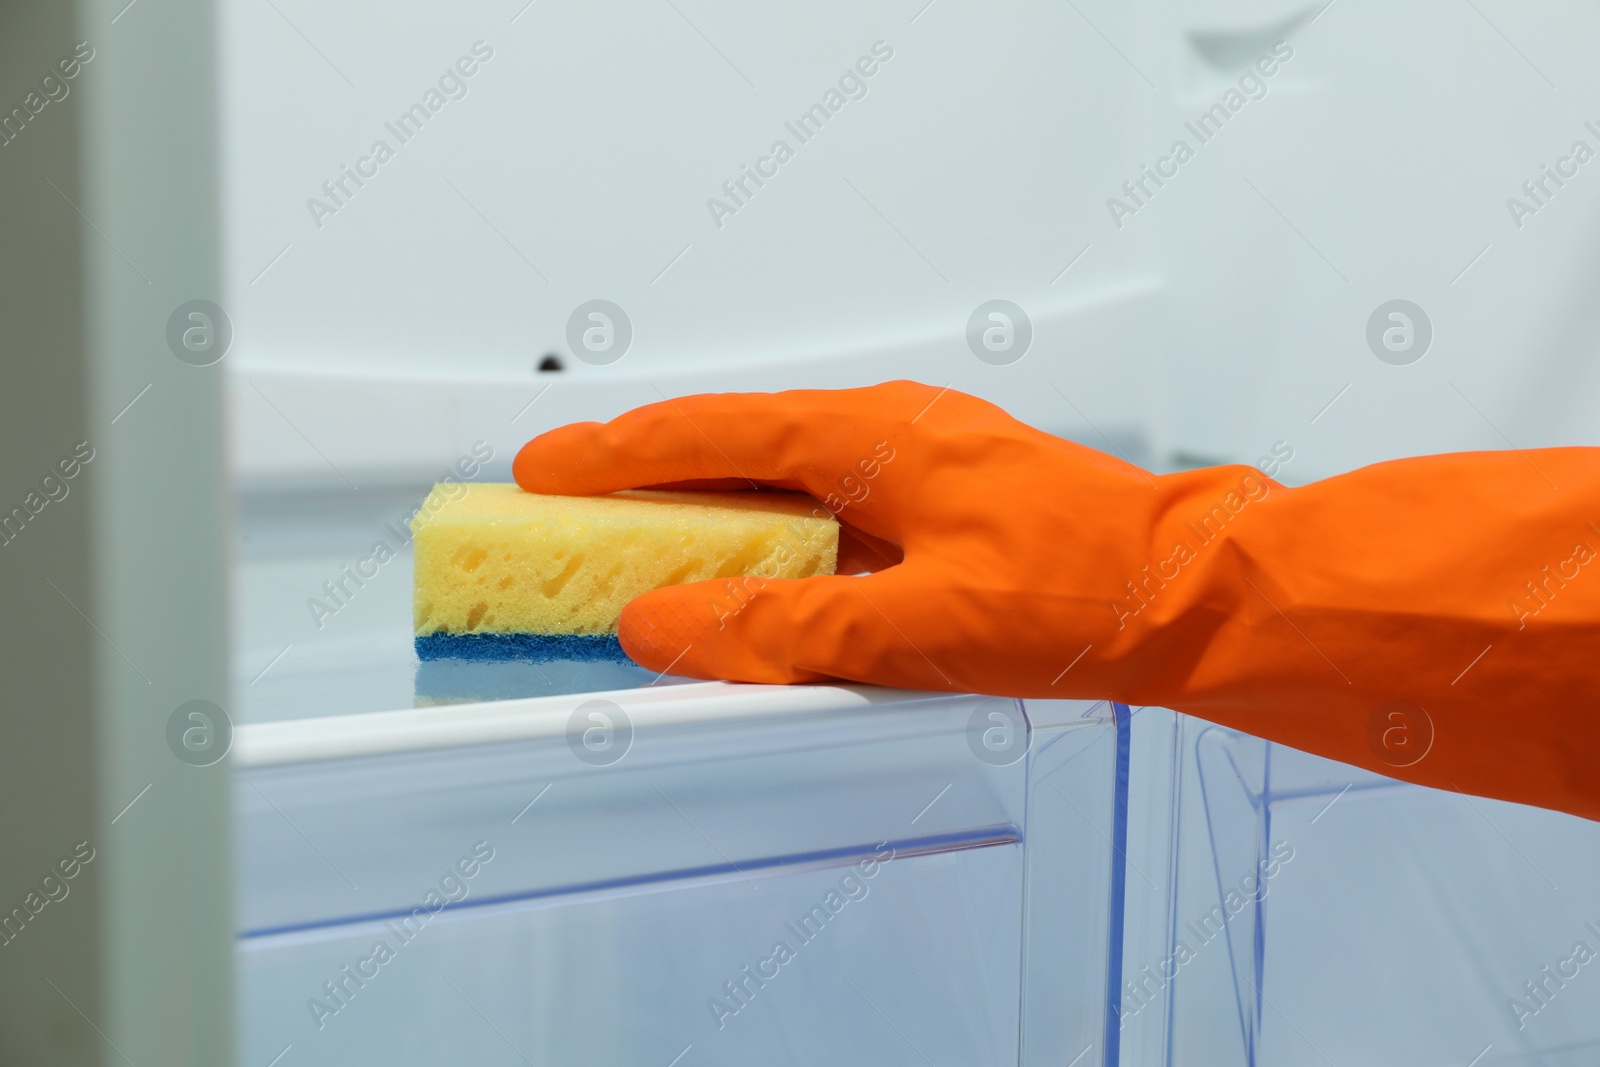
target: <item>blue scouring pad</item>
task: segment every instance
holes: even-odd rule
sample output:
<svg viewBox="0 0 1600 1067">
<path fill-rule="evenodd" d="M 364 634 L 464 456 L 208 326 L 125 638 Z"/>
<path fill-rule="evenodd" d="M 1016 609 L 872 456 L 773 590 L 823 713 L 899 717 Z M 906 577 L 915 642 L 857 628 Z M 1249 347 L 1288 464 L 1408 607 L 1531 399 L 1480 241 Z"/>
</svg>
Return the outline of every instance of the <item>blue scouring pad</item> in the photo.
<svg viewBox="0 0 1600 1067">
<path fill-rule="evenodd" d="M 607 661 L 632 665 L 615 635 L 537 634 L 531 633 L 488 633 L 462 634 L 438 632 L 415 637 L 415 649 L 419 659 L 426 661 L 448 659 L 491 661 L 517 660 L 538 662 L 553 661 Z"/>
</svg>

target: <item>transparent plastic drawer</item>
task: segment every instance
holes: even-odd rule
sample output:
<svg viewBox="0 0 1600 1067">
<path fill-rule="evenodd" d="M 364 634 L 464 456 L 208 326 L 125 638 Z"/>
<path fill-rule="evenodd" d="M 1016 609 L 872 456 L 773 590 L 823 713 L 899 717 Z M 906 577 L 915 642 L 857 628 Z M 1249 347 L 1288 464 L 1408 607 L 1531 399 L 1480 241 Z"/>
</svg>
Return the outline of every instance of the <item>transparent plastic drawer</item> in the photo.
<svg viewBox="0 0 1600 1067">
<path fill-rule="evenodd" d="M 1141 885 L 1125 957 L 1121 1012 L 1125 1062 L 1139 1065 L 1324 1064 L 1578 1067 L 1600 1063 L 1600 824 L 1556 813 L 1406 784 L 1158 709 L 1142 709 L 1133 717 L 1142 759 L 1166 746 L 1173 774 L 1164 827 L 1151 826 L 1149 841 L 1136 848 L 1163 892 Z"/>
<path fill-rule="evenodd" d="M 1016 702 L 828 688 L 782 689 L 701 684 L 599 698 L 549 698 L 273 724 L 241 731 L 237 788 L 241 1063 L 266 1063 L 289 1048 L 296 1064 L 385 1064 L 1104 1063 L 1119 916 L 1120 740 L 1110 706 L 1066 703 L 1037 708 L 1030 723 Z M 585 748 L 584 730 L 605 729 L 595 712 L 632 735 L 603 749 Z"/>
</svg>

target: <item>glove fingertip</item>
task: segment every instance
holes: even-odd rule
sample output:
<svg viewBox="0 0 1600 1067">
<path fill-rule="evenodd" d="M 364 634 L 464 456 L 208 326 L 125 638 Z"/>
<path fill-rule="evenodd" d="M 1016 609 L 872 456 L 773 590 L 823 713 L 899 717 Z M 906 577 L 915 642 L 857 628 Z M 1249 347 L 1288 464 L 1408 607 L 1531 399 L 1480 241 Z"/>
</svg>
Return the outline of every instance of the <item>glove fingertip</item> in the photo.
<svg viewBox="0 0 1600 1067">
<path fill-rule="evenodd" d="M 705 656 L 707 642 L 703 636 L 704 620 L 694 619 L 693 604 L 702 598 L 685 594 L 686 586 L 653 590 L 634 599 L 624 607 L 618 622 L 618 638 L 627 655 L 641 666 L 654 671 L 696 677 L 715 677 L 699 665 Z M 701 609 L 710 612 L 708 604 Z"/>
<path fill-rule="evenodd" d="M 585 454 L 581 450 L 574 448 L 571 439 L 575 430 L 580 430 L 581 425 L 558 428 L 531 439 L 519 449 L 512 463 L 512 478 L 524 491 L 549 494 L 563 492 L 572 479 L 570 462 L 563 463 L 560 457 Z"/>
</svg>

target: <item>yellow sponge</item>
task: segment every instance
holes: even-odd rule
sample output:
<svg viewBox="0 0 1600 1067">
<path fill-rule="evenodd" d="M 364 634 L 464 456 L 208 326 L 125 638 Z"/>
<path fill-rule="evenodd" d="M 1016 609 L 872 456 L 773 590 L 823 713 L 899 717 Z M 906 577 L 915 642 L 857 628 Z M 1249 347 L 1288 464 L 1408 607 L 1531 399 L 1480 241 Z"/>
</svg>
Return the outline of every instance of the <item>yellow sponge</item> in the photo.
<svg viewBox="0 0 1600 1067">
<path fill-rule="evenodd" d="M 839 524 L 806 495 L 774 492 L 711 493 L 628 491 L 595 498 L 533 495 L 510 483 L 447 483 L 436 486 L 411 522 L 415 549 L 414 623 L 418 652 L 425 658 L 460 654 L 482 655 L 491 643 L 449 639 L 475 635 L 614 635 L 621 608 L 636 596 L 659 587 L 710 579 L 757 575 L 766 578 L 796 578 L 835 573 Z M 495 648 L 511 655 L 530 651 L 500 642 Z"/>
</svg>

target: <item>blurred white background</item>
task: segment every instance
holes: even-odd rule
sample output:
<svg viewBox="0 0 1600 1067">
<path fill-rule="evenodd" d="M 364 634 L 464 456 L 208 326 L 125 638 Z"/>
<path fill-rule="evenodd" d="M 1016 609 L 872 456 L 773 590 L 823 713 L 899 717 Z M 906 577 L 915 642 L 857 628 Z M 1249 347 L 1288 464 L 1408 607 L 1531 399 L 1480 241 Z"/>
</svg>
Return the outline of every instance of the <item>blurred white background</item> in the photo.
<svg viewBox="0 0 1600 1067">
<path fill-rule="evenodd" d="M 906 0 L 754 7 L 715 0 L 486 0 L 450 5 L 238 0 L 225 5 L 223 58 L 228 307 L 237 332 L 229 363 L 233 461 L 245 487 L 406 483 L 437 477 L 479 438 L 493 443 L 502 477 L 516 446 L 543 428 L 691 391 L 858 385 L 902 375 L 991 397 L 1024 419 L 1159 469 L 1294 451 L 1278 476 L 1296 484 L 1387 457 L 1435 451 L 1600 442 L 1596 348 L 1600 161 L 1586 164 L 1518 227 L 1506 203 L 1581 140 L 1600 151 L 1600 91 L 1589 53 L 1600 23 L 1593 6 L 1477 0 L 1386 5 L 1371 0 L 1035 3 Z M 975 359 L 964 334 L 974 308 L 995 297 L 1021 305 L 1035 327 L 1027 355 L 1002 367 Z M 622 360 L 596 367 L 572 358 L 567 317 L 592 298 L 623 307 L 635 334 Z M 1425 356 L 1404 366 L 1379 360 L 1366 342 L 1369 316 L 1394 298 L 1420 305 L 1434 334 Z M 1281 39 L 1293 53 L 1205 145 L 1186 129 Z M 807 144 L 786 129 L 880 41 L 894 52 Z M 388 128 L 479 43 L 493 53 L 403 146 Z M 1119 227 L 1106 203 L 1182 137 L 1197 151 Z M 706 203 L 783 138 L 795 155 L 719 227 Z M 307 203 L 382 140 L 396 153 L 319 224 Z M 537 372 L 548 353 L 565 369 Z"/>
</svg>

